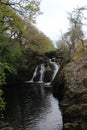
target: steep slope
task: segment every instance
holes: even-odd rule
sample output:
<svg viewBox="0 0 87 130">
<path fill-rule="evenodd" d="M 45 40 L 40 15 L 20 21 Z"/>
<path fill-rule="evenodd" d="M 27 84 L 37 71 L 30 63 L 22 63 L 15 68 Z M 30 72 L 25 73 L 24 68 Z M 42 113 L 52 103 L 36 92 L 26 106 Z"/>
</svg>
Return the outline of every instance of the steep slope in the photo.
<svg viewBox="0 0 87 130">
<path fill-rule="evenodd" d="M 53 84 L 54 96 L 59 97 L 60 101 L 60 106 L 62 110 L 63 114 L 64 128 L 64 130 L 78 130 L 76 129 L 83 130 L 87 130 L 87 50 L 85 46 L 85 49 L 78 49 L 74 56 L 69 63 L 68 63 L 64 65 L 63 66 L 59 72 L 59 73 L 56 78 L 54 83 Z M 63 98 L 62 100 L 61 97 Z M 60 95 L 62 94 L 62 96 Z"/>
</svg>

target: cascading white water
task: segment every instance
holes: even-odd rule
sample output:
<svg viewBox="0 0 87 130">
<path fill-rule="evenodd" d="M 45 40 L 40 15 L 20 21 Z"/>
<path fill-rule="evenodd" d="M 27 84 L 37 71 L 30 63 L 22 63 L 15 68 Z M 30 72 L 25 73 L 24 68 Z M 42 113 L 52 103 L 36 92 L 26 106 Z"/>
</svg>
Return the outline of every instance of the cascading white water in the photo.
<svg viewBox="0 0 87 130">
<path fill-rule="evenodd" d="M 39 68 L 38 70 L 39 66 L 36 67 L 34 72 L 33 76 L 30 81 L 26 81 L 26 83 L 30 83 L 34 82 L 34 78 L 39 74 L 40 76 L 39 77 L 39 81 L 38 79 L 37 83 L 45 83 L 46 87 L 47 86 L 51 85 L 51 83 L 54 79 L 58 71 L 59 67 L 59 65 L 55 62 L 50 59 L 49 58 L 49 63 L 53 66 L 53 70 L 49 65 L 45 68 L 45 64 L 41 64 L 40 67 L 40 71 Z M 53 71 L 52 78 L 50 82 L 44 82 L 44 78 L 45 74 L 44 76 L 46 70 L 50 71 L 51 69 Z"/>
<path fill-rule="evenodd" d="M 50 58 L 50 63 L 54 66 L 54 70 L 51 82 L 53 81 L 59 69 L 59 65 L 55 62 L 51 61 L 51 60 Z"/>
<path fill-rule="evenodd" d="M 31 81 L 33 81 L 37 74 L 38 66 L 37 66 L 35 70 L 32 78 Z"/>
<path fill-rule="evenodd" d="M 53 81 L 59 69 L 59 65 L 55 62 L 54 62 L 50 59 L 49 58 L 50 64 L 52 64 L 54 68 L 54 69 L 51 81 L 44 84 L 47 86 L 50 86 L 52 81 Z"/>
<path fill-rule="evenodd" d="M 35 70 L 32 77 L 30 81 L 26 81 L 26 83 L 30 83 L 34 82 L 34 78 L 35 78 L 37 74 L 38 66 L 35 68 Z"/>
<path fill-rule="evenodd" d="M 38 83 L 43 83 L 44 81 L 43 80 L 44 76 L 45 68 L 44 64 L 41 65 L 40 73 L 40 77 Z"/>
</svg>

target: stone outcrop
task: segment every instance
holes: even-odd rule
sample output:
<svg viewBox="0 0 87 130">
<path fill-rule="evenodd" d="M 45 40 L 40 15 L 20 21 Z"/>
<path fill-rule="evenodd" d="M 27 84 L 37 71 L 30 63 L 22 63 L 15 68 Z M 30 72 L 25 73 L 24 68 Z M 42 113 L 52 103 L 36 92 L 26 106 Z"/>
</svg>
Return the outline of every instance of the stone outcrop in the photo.
<svg viewBox="0 0 87 130">
<path fill-rule="evenodd" d="M 87 51 L 82 51 L 84 52 L 76 53 L 75 55 L 71 60 L 70 62 L 64 65 L 60 69 L 60 70 L 57 75 L 53 83 L 53 88 L 54 96 L 59 98 L 60 99 L 60 106 L 63 114 L 64 130 L 87 130 Z"/>
</svg>

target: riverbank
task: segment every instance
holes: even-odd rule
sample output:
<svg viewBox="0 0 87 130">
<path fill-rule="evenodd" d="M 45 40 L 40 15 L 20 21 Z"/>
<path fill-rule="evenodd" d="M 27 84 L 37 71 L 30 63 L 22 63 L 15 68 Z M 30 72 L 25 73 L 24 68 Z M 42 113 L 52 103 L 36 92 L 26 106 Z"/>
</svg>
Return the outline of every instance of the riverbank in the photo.
<svg viewBox="0 0 87 130">
<path fill-rule="evenodd" d="M 59 72 L 53 84 L 53 88 L 54 96 L 59 98 L 60 100 L 60 106 L 62 110 L 63 115 L 64 129 L 65 130 L 78 130 L 76 129 L 82 130 L 86 130 L 87 128 L 87 49 L 85 46 L 85 50 L 81 49 L 78 50 L 70 61 L 71 62 L 67 63 L 61 67 Z"/>
</svg>

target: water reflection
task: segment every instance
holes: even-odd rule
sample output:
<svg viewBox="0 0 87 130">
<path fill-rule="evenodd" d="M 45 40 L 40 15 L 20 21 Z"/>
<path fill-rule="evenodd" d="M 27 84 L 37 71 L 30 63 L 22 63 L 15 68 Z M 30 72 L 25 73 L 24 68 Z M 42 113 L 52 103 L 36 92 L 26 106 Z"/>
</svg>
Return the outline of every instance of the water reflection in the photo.
<svg viewBox="0 0 87 130">
<path fill-rule="evenodd" d="M 58 102 L 52 95 L 52 90 L 49 88 L 44 88 L 44 85 L 42 84 L 28 84 L 28 86 L 18 87 L 13 87 L 9 88 L 8 92 L 7 93 L 7 98 L 6 117 L 6 121 L 10 123 L 11 127 L 13 127 L 14 130 L 49 130 L 62 130 L 62 120 L 61 113 L 58 107 Z"/>
</svg>

